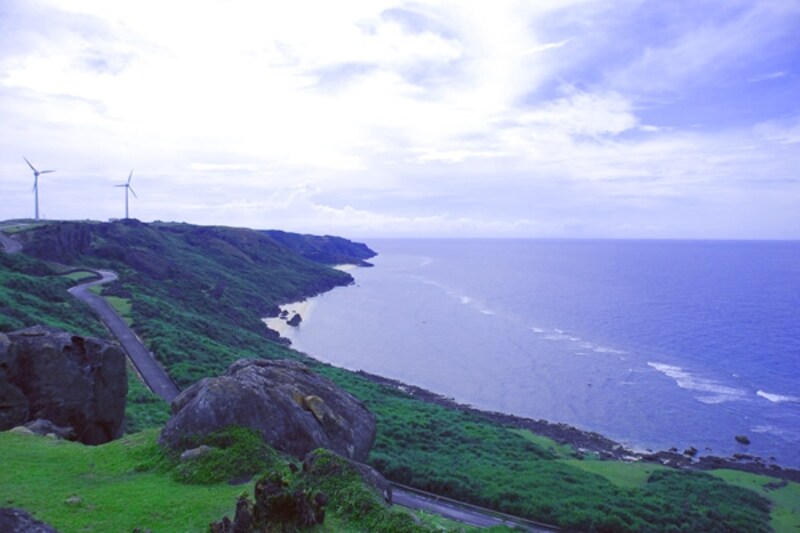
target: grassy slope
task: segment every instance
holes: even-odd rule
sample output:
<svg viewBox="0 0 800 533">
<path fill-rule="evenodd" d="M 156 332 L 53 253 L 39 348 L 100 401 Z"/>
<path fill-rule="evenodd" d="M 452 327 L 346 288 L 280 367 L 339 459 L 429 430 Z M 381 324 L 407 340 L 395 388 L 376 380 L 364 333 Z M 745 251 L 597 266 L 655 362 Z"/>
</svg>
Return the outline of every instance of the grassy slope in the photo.
<svg viewBox="0 0 800 533">
<path fill-rule="evenodd" d="M 771 519 L 770 524 L 776 533 L 785 532 L 795 532 L 800 531 L 800 483 L 790 482 L 783 486 L 773 478 L 739 471 L 727 470 L 716 470 L 713 474 L 731 484 L 749 489 L 760 494 L 769 499 L 772 505 Z"/>
<path fill-rule="evenodd" d="M 157 531 L 204 531 L 210 522 L 230 512 L 237 496 L 248 488 L 222 484 L 211 486 L 187 485 L 175 482 L 169 475 L 155 472 L 137 472 L 136 467 L 146 460 L 149 446 L 155 438 L 154 431 L 136 434 L 103 446 L 91 447 L 69 442 L 0 432 L 0 447 L 7 462 L 14 467 L 0 469 L 0 500 L 3 506 L 15 506 L 35 511 L 36 517 L 67 533 L 71 531 L 132 531 L 135 527 Z M 82 500 L 79 504 L 71 505 L 65 502 L 73 494 Z"/>
<path fill-rule="evenodd" d="M 535 519 L 585 529 L 660 530 L 679 525 L 697 530 L 713 527 L 763 530 L 767 519 L 762 500 L 749 498 L 751 494 L 697 475 L 679 474 L 667 479 L 611 463 L 583 464 L 563 460 L 570 452 L 541 437 L 506 428 L 477 417 L 419 401 L 345 371 L 309 361 L 318 370 L 366 402 L 378 418 L 378 437 L 370 462 L 397 481 Z M 226 230 L 181 226 L 164 228 L 116 224 L 109 229 L 93 225 L 92 248 L 74 258 L 81 264 L 112 268 L 120 273 L 124 281 L 112 289 L 117 296 L 130 301 L 134 326 L 169 369 L 185 383 L 202 376 L 216 374 L 239 357 L 304 357 L 265 338 L 258 311 L 310 291 L 303 283 L 324 271 L 319 267 L 288 259 L 266 240 Z M 165 412 L 134 385 L 132 411 L 147 413 L 131 417 L 132 428 L 159 423 Z M 159 279 L 160 270 L 173 268 L 179 275 L 169 280 Z M 54 279 L 44 277 L 41 284 L 52 284 Z M 142 256 L 156 262 L 142 265 Z M 299 278 L 295 271 L 306 268 Z M 714 501 L 702 495 L 714 494 Z"/>
<path fill-rule="evenodd" d="M 73 280 L 56 276 L 56 271 L 47 265 L 21 254 L 11 256 L 0 252 L 0 331 L 10 331 L 41 323 L 70 330 L 82 334 L 99 336 L 104 335 L 104 331 L 89 309 L 70 296 L 66 291 L 74 284 Z"/>
<path fill-rule="evenodd" d="M 225 515 L 232 516 L 237 498 L 243 494 L 252 498 L 254 481 L 235 487 L 224 482 L 193 484 L 178 481 L 181 468 L 185 472 L 187 463 L 176 463 L 166 460 L 154 442 L 158 432 L 150 429 L 108 444 L 94 447 L 36 436 L 15 434 L 11 432 L 0 433 L 0 444 L 6 464 L 13 467 L 0 469 L 0 506 L 12 506 L 34 511 L 36 518 L 52 525 L 63 533 L 93 531 L 125 531 L 196 532 L 207 531 L 208 525 Z M 307 480 L 302 472 L 293 475 L 288 468 L 288 461 L 273 451 L 274 460 L 265 471 L 278 472 L 297 486 L 312 491 L 322 490 L 330 497 L 325 524 L 312 529 L 317 532 L 406 531 L 410 533 L 450 529 L 451 524 L 426 518 L 427 526 L 419 527 L 402 511 L 385 509 L 377 495 L 365 487 L 357 476 L 340 475 L 335 478 Z M 368 511 L 365 502 L 371 502 L 372 506 Z M 232 455 L 222 460 L 234 460 Z"/>
</svg>

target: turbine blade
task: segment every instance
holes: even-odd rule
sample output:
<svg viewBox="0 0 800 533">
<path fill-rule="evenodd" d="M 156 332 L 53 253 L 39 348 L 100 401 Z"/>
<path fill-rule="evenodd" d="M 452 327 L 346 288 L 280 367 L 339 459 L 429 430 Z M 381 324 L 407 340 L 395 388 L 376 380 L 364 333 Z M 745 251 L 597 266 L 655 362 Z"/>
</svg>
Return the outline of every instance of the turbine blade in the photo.
<svg viewBox="0 0 800 533">
<path fill-rule="evenodd" d="M 33 165 L 26 159 L 28 158 L 23 157 L 23 158 L 31 169 L 35 172 L 37 172 L 37 171 Z"/>
<path fill-rule="evenodd" d="M 55 170 L 42 170 L 44 171 L 40 171 L 39 174 L 50 173 L 55 172 Z"/>
<path fill-rule="evenodd" d="M 133 170 L 131 170 L 128 178 L 127 183 L 129 185 L 131 181 L 132 177 Z"/>
<path fill-rule="evenodd" d="M 34 184 L 32 188 L 32 192 L 35 192 L 38 186 L 38 173 L 35 177 Z"/>
<path fill-rule="evenodd" d="M 128 185 L 126 184 L 120 184 L 116 185 L 112 185 L 115 187 L 128 187 Z"/>
<path fill-rule="evenodd" d="M 128 188 L 133 195 L 134 197 L 138 199 L 138 197 L 133 189 L 128 184 Z"/>
</svg>

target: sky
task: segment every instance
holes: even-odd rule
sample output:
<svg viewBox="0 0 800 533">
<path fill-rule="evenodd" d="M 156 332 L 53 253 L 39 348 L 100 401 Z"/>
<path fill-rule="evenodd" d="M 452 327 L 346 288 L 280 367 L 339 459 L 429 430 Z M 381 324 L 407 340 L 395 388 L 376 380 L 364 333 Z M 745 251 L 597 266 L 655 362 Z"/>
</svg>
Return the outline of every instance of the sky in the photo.
<svg viewBox="0 0 800 533">
<path fill-rule="evenodd" d="M 125 180 L 133 170 L 130 214 L 139 219 L 267 228 L 359 238 L 388 237 L 799 239 L 800 223 L 800 0 L 658 0 L 402 1 L 366 0 L 267 2 L 256 0 L 0 0 L 0 219 L 31 218 L 34 212 L 33 175 L 23 156 L 40 170 L 56 169 L 40 177 L 39 205 L 42 218 L 107 220 L 124 216 Z"/>
</svg>

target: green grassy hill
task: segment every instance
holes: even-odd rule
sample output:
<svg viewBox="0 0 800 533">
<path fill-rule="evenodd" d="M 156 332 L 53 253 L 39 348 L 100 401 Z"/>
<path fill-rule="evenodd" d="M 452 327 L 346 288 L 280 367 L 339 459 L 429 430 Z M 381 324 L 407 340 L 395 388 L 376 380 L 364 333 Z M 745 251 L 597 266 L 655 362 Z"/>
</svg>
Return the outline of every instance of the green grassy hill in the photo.
<svg viewBox="0 0 800 533">
<path fill-rule="evenodd" d="M 64 265 L 114 269 L 121 280 L 103 291 L 127 312 L 134 328 L 178 382 L 184 386 L 202 377 L 219 373 L 240 357 L 295 358 L 303 361 L 365 402 L 377 416 L 378 436 L 369 462 L 395 481 L 536 520 L 584 531 L 770 531 L 788 531 L 800 526 L 800 511 L 791 496 L 799 490 L 794 482 L 777 488 L 740 472 L 736 479 L 612 461 L 601 461 L 531 433 L 499 424 L 482 415 L 422 401 L 388 384 L 380 384 L 363 376 L 316 362 L 282 344 L 268 332 L 259 318 L 275 312 L 277 304 L 300 299 L 351 281 L 348 275 L 301 256 L 299 239 L 290 247 L 261 232 L 239 229 L 127 221 L 108 224 L 77 222 L 45 224 L 17 234 L 25 244 L 24 254 L 0 257 L 0 331 L 45 322 L 80 333 L 103 334 L 90 313 L 71 301 L 64 291 L 71 281 L 54 275 Z M 139 429 L 163 423 L 167 408 L 133 380 L 129 395 L 129 429 Z M 6 497 L 10 487 L 0 485 L 0 497 Z"/>
</svg>

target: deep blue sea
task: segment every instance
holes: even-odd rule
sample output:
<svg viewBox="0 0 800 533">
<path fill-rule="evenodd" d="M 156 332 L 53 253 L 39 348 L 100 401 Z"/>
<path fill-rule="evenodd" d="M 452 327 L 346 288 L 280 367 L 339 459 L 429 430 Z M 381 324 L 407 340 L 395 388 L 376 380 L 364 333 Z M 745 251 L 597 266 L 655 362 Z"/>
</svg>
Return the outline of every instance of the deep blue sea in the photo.
<svg viewBox="0 0 800 533">
<path fill-rule="evenodd" d="M 366 242 L 378 253 L 373 267 L 352 271 L 357 284 L 324 294 L 290 337 L 295 347 L 321 360 L 351 369 L 359 369 L 423 387 L 479 408 L 564 423 L 599 432 L 637 449 L 697 448 L 703 454 L 753 453 L 787 466 L 800 467 L 800 242 L 682 241 L 452 240 L 374 240 Z M 734 440 L 735 435 L 747 435 L 752 443 L 745 447 Z"/>
</svg>

